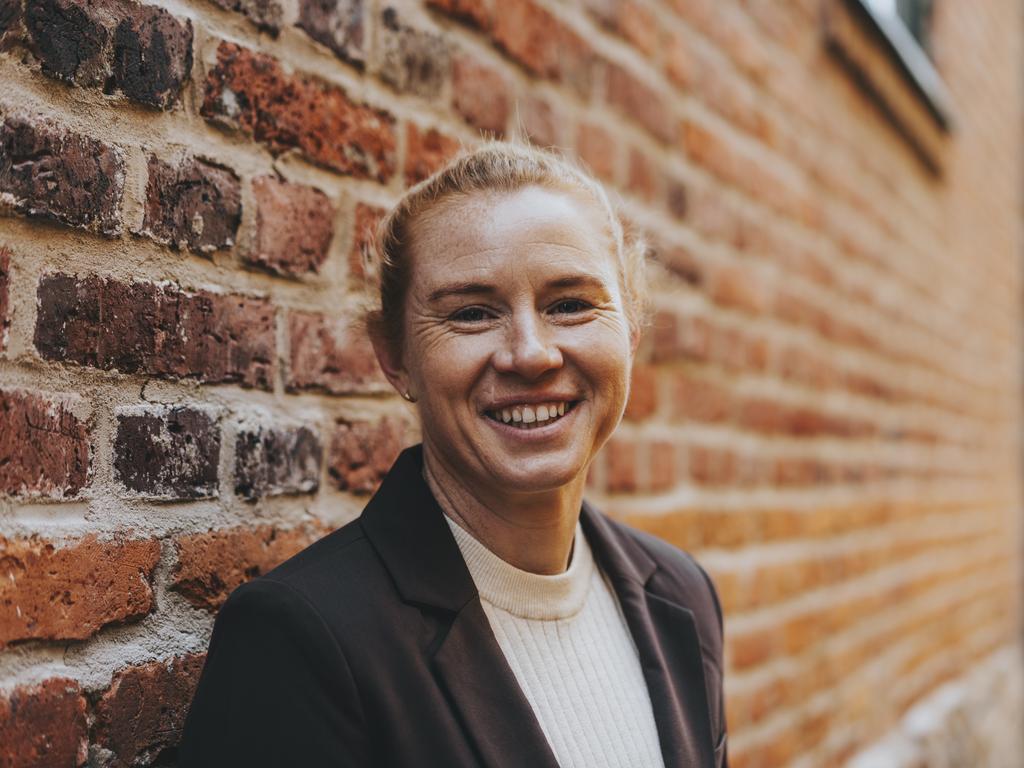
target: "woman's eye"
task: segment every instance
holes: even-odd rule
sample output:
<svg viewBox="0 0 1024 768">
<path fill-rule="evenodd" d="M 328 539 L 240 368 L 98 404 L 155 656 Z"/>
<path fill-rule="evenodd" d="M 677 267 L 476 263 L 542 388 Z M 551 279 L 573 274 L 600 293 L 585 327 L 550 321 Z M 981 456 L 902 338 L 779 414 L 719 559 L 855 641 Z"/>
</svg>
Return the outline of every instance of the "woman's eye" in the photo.
<svg viewBox="0 0 1024 768">
<path fill-rule="evenodd" d="M 590 307 L 590 305 L 583 301 L 575 299 L 563 300 L 555 304 L 553 308 L 553 312 L 560 314 L 572 314 L 581 312 Z"/>
<path fill-rule="evenodd" d="M 477 307 L 467 307 L 456 312 L 452 315 L 452 319 L 461 322 L 479 322 L 487 319 L 487 313 L 483 308 Z"/>
</svg>

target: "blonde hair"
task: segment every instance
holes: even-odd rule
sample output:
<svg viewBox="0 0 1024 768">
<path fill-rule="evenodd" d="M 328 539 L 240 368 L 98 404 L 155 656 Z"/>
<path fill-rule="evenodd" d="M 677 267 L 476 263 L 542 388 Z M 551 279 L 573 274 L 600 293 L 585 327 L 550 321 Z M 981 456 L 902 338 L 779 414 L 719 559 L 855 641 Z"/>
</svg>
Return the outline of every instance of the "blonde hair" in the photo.
<svg viewBox="0 0 1024 768">
<path fill-rule="evenodd" d="M 531 185 L 582 193 L 594 199 L 606 214 L 609 235 L 619 264 L 619 277 L 625 311 L 632 333 L 638 333 L 645 322 L 647 309 L 646 244 L 619 214 L 602 185 L 573 162 L 551 151 L 504 141 L 490 140 L 472 149 L 464 150 L 431 176 L 411 187 L 380 222 L 370 246 L 370 255 L 379 270 L 379 306 L 368 310 L 365 319 L 368 330 L 397 350 L 401 350 L 404 319 L 404 305 L 409 283 L 409 252 L 414 222 L 440 203 L 455 197 L 487 192 L 510 193 Z"/>
</svg>

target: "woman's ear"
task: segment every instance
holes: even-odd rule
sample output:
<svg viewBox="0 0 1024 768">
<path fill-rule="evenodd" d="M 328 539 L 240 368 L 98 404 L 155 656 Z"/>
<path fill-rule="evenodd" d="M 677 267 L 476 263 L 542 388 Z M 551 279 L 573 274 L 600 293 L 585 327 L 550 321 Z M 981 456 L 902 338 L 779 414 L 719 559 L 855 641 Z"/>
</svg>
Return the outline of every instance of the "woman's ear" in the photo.
<svg viewBox="0 0 1024 768">
<path fill-rule="evenodd" d="M 405 399 L 410 399 L 409 388 L 409 378 L 403 362 L 401 353 L 396 349 L 396 345 L 384 336 L 381 332 L 370 329 L 368 334 L 380 367 L 388 381 Z"/>
</svg>

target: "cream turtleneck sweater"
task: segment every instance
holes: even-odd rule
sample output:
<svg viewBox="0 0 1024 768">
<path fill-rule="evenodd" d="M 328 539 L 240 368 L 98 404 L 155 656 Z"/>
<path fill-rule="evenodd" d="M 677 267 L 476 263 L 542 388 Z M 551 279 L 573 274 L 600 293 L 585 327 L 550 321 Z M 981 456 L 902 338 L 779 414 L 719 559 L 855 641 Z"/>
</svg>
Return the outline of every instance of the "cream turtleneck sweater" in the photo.
<svg viewBox="0 0 1024 768">
<path fill-rule="evenodd" d="M 576 528 L 571 562 L 564 573 L 545 576 L 524 571 L 502 560 L 446 515 L 447 521 L 466 562 L 499 645 L 534 712 L 561 768 L 663 768 L 663 761 L 651 704 L 639 662 L 638 654 L 615 595 L 594 560 L 579 522 Z"/>
</svg>

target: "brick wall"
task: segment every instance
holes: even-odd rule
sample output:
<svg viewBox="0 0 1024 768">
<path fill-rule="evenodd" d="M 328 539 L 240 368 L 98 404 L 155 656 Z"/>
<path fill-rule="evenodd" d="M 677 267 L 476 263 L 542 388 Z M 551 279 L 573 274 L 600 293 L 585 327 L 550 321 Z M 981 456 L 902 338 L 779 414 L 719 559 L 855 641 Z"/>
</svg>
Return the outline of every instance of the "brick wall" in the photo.
<svg viewBox="0 0 1024 768">
<path fill-rule="evenodd" d="M 591 496 L 610 512 L 696 553 L 715 575 L 727 612 L 727 687 L 733 766 L 833 766 L 887 738 L 912 706 L 994 660 L 1018 670 L 1020 629 L 1021 9 L 1013 2 L 938 3 L 935 59 L 954 103 L 955 131 L 925 136 L 925 154 L 824 38 L 819 0 L 338 0 L 183 0 L 151 6 L 122 0 L 0 0 L 0 766 L 169 765 L 216 611 L 231 590 L 357 514 L 399 448 L 417 439 L 413 414 L 388 390 L 354 321 L 372 268 L 360 251 L 368 227 L 402 191 L 484 130 L 568 148 L 621 195 L 628 213 L 655 243 L 655 317 L 643 343 L 627 419 L 593 468 Z M 906 86 L 888 106 L 913 112 L 920 104 Z M 869 66 L 887 67 L 885 52 L 868 49 Z"/>
</svg>

